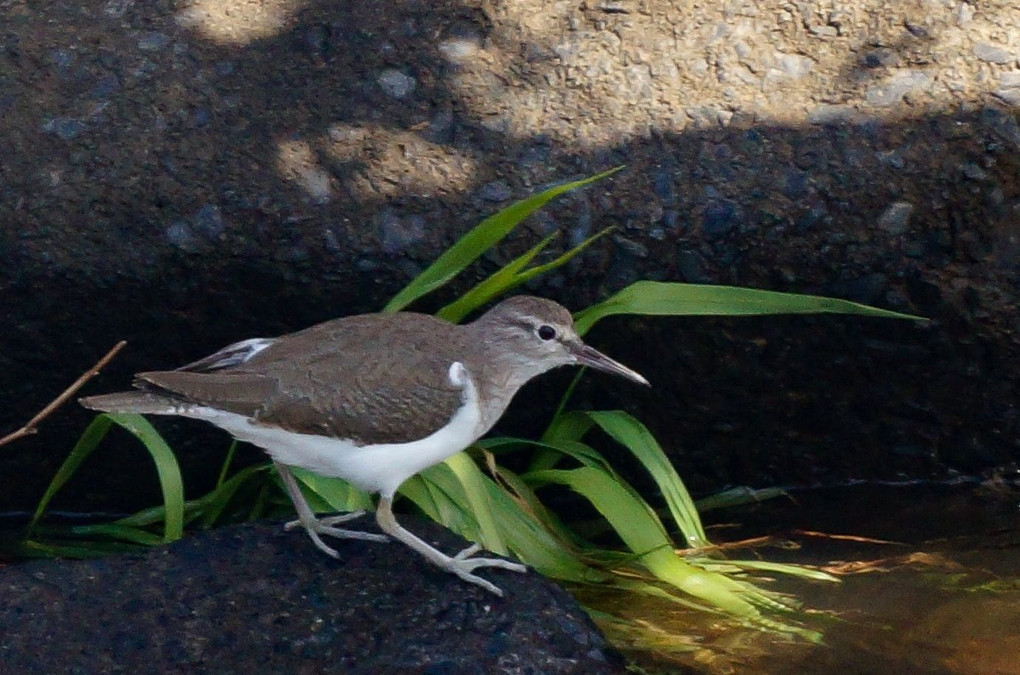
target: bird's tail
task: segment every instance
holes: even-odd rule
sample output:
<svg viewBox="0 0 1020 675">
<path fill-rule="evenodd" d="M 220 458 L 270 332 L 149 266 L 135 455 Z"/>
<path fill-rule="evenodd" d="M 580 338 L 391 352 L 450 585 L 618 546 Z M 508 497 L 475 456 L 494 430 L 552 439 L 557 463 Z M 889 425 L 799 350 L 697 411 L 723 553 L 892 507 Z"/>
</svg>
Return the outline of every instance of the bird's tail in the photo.
<svg viewBox="0 0 1020 675">
<path fill-rule="evenodd" d="M 103 412 L 128 412 L 158 415 L 186 415 L 188 411 L 193 405 L 185 401 L 154 392 L 142 391 L 127 391 L 82 398 L 78 402 L 83 406 L 90 409 Z"/>
</svg>

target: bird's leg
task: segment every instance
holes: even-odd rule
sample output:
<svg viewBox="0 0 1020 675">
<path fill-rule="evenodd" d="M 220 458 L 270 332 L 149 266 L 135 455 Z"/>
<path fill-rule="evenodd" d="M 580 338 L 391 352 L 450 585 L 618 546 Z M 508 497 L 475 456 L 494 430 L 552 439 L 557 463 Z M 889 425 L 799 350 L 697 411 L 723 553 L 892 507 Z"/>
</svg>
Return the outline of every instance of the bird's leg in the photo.
<svg viewBox="0 0 1020 675">
<path fill-rule="evenodd" d="M 382 530 L 395 539 L 399 540 L 420 553 L 431 562 L 441 568 L 456 575 L 466 581 L 476 584 L 501 597 L 503 593 L 499 588 L 490 582 L 472 573 L 477 567 L 494 567 L 519 572 L 525 572 L 527 568 L 521 564 L 498 558 L 469 558 L 482 548 L 475 543 L 452 557 L 441 552 L 398 524 L 392 511 L 392 497 L 380 496 L 376 513 L 377 521 Z"/>
<path fill-rule="evenodd" d="M 348 521 L 363 515 L 363 511 L 354 512 L 321 519 L 317 519 L 305 499 L 294 477 L 289 468 L 276 462 L 275 466 L 294 505 L 299 519 L 285 524 L 285 530 L 291 530 L 299 526 L 303 527 L 318 549 L 335 558 L 339 558 L 339 554 L 335 550 L 324 543 L 319 535 L 327 535 L 342 538 L 358 539 L 379 542 L 386 542 L 390 540 L 384 535 L 343 529 L 334 526 Z"/>
</svg>

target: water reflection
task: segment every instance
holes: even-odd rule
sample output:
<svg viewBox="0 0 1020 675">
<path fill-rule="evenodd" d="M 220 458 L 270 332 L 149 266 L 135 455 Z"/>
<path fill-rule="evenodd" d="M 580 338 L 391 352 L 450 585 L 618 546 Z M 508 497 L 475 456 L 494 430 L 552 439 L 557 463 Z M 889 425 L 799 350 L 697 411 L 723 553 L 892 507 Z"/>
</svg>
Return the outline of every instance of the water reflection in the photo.
<svg viewBox="0 0 1020 675">
<path fill-rule="evenodd" d="M 824 584 L 778 577 L 772 587 L 798 596 L 811 611 L 805 624 L 825 632 L 825 645 L 816 646 L 751 629 L 735 629 L 720 619 L 649 600 L 637 606 L 633 598 L 589 597 L 587 602 L 663 631 L 660 644 L 627 654 L 650 673 L 751 673 L 765 675 L 819 674 L 1020 675 L 1020 511 L 1016 487 L 1007 483 L 969 481 L 950 485 L 885 485 L 863 484 L 791 493 L 791 498 L 705 514 L 716 542 L 741 540 L 768 534 L 797 546 L 755 549 L 764 559 L 818 565 L 841 575 L 842 584 Z"/>
</svg>

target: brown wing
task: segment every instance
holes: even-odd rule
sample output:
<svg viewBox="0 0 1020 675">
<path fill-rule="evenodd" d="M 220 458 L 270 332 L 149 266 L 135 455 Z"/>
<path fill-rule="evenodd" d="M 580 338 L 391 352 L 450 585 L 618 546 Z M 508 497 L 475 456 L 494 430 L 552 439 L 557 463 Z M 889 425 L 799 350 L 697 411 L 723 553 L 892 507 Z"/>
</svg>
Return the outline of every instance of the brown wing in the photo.
<svg viewBox="0 0 1020 675">
<path fill-rule="evenodd" d="M 240 365 L 221 368 L 211 373 L 176 371 L 139 374 L 140 380 L 193 401 L 249 416 L 261 423 L 303 433 L 313 433 L 351 439 L 363 444 L 409 442 L 426 436 L 447 423 L 461 405 L 461 390 L 449 383 L 448 371 L 452 362 L 457 328 L 428 316 L 407 313 L 387 316 L 372 315 L 339 319 L 279 338 Z"/>
<path fill-rule="evenodd" d="M 274 379 L 254 374 L 240 374 L 222 370 L 210 373 L 202 373 L 176 370 L 147 372 L 137 374 L 135 385 L 144 390 L 153 391 L 153 386 L 158 390 L 172 393 L 190 402 L 217 408 L 249 416 L 256 415 L 266 400 L 274 396 L 278 385 Z"/>
</svg>

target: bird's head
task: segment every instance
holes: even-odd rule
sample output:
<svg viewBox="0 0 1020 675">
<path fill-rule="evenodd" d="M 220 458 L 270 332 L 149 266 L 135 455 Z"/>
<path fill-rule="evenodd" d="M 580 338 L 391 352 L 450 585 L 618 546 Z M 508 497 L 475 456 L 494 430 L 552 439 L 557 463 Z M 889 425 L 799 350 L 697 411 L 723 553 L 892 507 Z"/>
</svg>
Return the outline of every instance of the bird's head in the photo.
<svg viewBox="0 0 1020 675">
<path fill-rule="evenodd" d="M 550 300 L 532 296 L 514 296 L 499 303 L 471 325 L 479 329 L 479 338 L 514 360 L 527 379 L 553 368 L 564 365 L 581 365 L 624 377 L 647 386 L 649 382 L 638 373 L 585 344 L 575 330 L 572 317 L 566 308 Z"/>
</svg>

